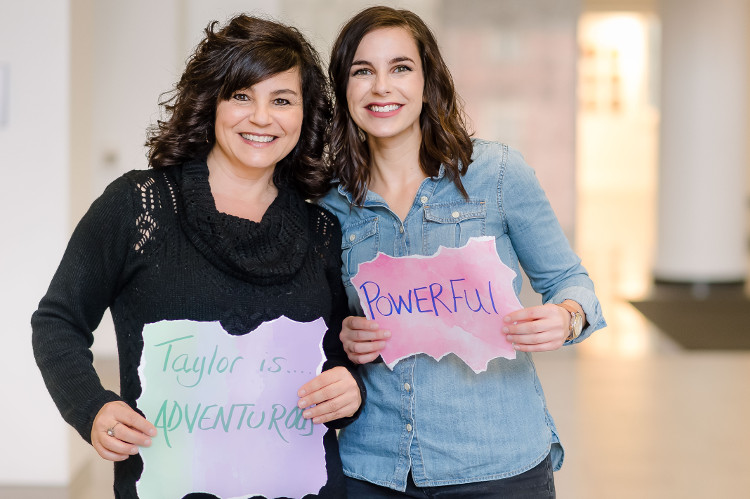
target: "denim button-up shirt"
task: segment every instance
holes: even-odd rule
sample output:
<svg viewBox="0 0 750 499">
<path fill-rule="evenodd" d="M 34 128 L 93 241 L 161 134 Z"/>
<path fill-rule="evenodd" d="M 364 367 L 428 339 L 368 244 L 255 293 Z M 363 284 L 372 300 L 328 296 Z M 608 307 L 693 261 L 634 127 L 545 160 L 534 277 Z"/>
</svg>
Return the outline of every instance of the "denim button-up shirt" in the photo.
<svg viewBox="0 0 750 499">
<path fill-rule="evenodd" d="M 340 448 L 345 475 L 401 491 L 405 490 L 409 469 L 417 486 L 438 486 L 507 478 L 529 470 L 550 454 L 556 471 L 562 464 L 563 452 L 530 354 L 519 352 L 515 360 L 500 358 L 491 360 L 486 371 L 477 374 L 453 353 L 438 361 L 423 353 L 399 361 L 391 371 L 383 362 L 369 363 L 360 369 L 369 397 L 358 420 L 340 431 Z M 559 303 L 568 298 L 581 304 L 589 324 L 574 342 L 580 342 L 605 324 L 590 278 L 570 246 L 533 172 L 518 152 L 503 144 L 474 140 L 473 161 L 462 181 L 470 199 L 466 200 L 441 168 L 439 176 L 423 180 L 405 220 L 400 220 L 379 195 L 368 191 L 363 207 L 351 207 L 352 196 L 340 186 L 334 188 L 319 202 L 338 217 L 342 226 L 343 279 L 353 314 L 364 315 L 351 280 L 361 263 L 374 259 L 378 251 L 394 257 L 435 254 L 440 246 L 455 247 L 465 245 L 470 237 L 494 236 L 499 258 L 518 274 L 512 285 L 517 295 L 521 290 L 520 264 L 544 302 Z M 496 328 L 501 335 L 501 318 Z"/>
</svg>

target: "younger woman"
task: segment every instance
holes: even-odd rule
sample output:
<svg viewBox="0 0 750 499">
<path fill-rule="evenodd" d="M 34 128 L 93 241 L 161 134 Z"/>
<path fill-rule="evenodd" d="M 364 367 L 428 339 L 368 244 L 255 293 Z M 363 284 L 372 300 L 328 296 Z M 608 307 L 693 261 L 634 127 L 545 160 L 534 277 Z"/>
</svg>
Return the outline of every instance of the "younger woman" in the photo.
<svg viewBox="0 0 750 499">
<path fill-rule="evenodd" d="M 454 354 L 437 361 L 426 354 L 411 355 L 390 369 L 377 358 L 390 334 L 363 317 L 347 317 L 340 336 L 350 359 L 361 364 L 369 400 L 358 420 L 340 432 L 340 447 L 350 497 L 555 497 L 552 472 L 562 465 L 563 451 L 529 352 L 551 350 L 580 341 L 605 325 L 591 280 L 572 251 L 533 172 L 516 151 L 503 144 L 469 139 L 451 77 L 431 32 L 419 17 L 408 11 L 374 6 L 354 16 L 343 28 L 332 50 L 329 72 L 336 96 L 330 149 L 338 182 L 321 203 L 337 215 L 342 224 L 343 275 L 351 311 L 364 316 L 351 281 L 359 266 L 381 252 L 396 257 L 434 254 L 440 246 L 460 247 L 472 236 L 493 236 L 500 259 L 520 276 L 521 265 L 546 304 L 513 312 L 497 324 L 497 334 L 505 334 L 517 351 L 517 359 L 498 358 L 490 362 L 487 371 L 477 374 Z M 516 294 L 520 291 L 521 277 L 514 280 Z"/>
</svg>

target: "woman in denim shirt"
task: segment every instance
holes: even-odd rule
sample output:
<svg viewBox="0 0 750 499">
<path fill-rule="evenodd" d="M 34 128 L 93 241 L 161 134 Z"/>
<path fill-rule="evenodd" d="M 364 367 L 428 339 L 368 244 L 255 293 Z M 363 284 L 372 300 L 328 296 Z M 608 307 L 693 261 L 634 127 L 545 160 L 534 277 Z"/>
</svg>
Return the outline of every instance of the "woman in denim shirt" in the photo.
<svg viewBox="0 0 750 499">
<path fill-rule="evenodd" d="M 519 153 L 502 144 L 470 139 L 449 72 L 429 28 L 413 12 L 375 6 L 356 15 L 343 28 L 333 48 L 329 71 L 336 97 L 331 143 L 332 158 L 338 183 L 320 203 L 338 216 L 342 226 L 343 276 L 351 310 L 360 317 L 347 317 L 340 335 L 350 359 L 360 364 L 369 399 L 357 421 L 340 431 L 340 447 L 350 497 L 555 497 L 552 471 L 560 468 L 564 454 L 532 361 L 531 352 L 553 350 L 580 341 L 605 325 L 591 280 L 570 247 L 533 172 Z M 453 354 L 438 361 L 423 353 L 407 357 L 389 369 L 378 356 L 390 335 L 364 316 L 351 280 L 360 263 L 372 260 L 379 251 L 391 256 L 434 255 L 439 246 L 460 247 L 474 236 L 494 236 L 499 258 L 519 275 L 521 265 L 546 304 L 511 312 L 496 328 L 516 347 L 517 359 L 494 358 L 479 375 Z M 513 283 L 516 294 L 521 290 L 520 276 Z"/>
</svg>

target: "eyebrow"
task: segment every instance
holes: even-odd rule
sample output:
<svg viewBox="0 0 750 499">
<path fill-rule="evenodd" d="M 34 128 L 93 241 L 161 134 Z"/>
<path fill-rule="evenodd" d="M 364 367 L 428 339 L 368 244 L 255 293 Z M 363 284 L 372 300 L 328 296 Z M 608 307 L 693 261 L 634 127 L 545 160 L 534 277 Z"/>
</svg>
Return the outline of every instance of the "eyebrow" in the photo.
<svg viewBox="0 0 750 499">
<path fill-rule="evenodd" d="M 291 89 L 279 89 L 271 92 L 271 95 L 275 95 L 274 96 L 278 95 L 287 94 L 291 94 L 295 96 L 299 95 L 298 94 L 297 92 Z"/>
<path fill-rule="evenodd" d="M 401 62 L 405 62 L 407 61 L 415 64 L 415 61 L 409 57 L 405 56 L 402 56 L 391 59 L 388 63 L 393 64 Z M 366 60 L 356 60 L 351 63 L 351 66 L 366 65 L 372 66 L 373 64 Z"/>
</svg>

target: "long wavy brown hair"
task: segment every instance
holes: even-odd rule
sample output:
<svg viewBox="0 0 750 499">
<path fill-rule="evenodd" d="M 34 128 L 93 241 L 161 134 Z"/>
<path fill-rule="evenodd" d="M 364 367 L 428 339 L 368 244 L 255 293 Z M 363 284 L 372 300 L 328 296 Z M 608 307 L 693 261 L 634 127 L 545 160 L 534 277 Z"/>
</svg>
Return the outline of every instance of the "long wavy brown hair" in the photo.
<svg viewBox="0 0 750 499">
<path fill-rule="evenodd" d="M 235 91 L 247 88 L 276 74 L 295 68 L 300 72 L 303 97 L 303 121 L 299 141 L 291 152 L 276 165 L 274 172 L 275 185 L 291 185 L 308 197 L 316 197 L 327 191 L 329 175 L 324 156 L 331 116 L 331 101 L 329 88 L 317 52 L 301 33 L 295 28 L 272 21 L 245 15 L 237 15 L 220 28 L 218 21 L 211 22 L 205 30 L 205 36 L 188 60 L 184 72 L 172 91 L 163 94 L 160 103 L 167 117 L 149 129 L 147 141 L 149 165 L 156 169 L 167 168 L 197 159 L 205 159 L 215 143 L 215 119 L 217 106 L 220 101 L 230 99 Z"/>
<path fill-rule="evenodd" d="M 349 112 L 346 92 L 352 63 L 357 49 L 363 37 L 370 32 L 382 28 L 400 27 L 406 29 L 414 39 L 421 57 L 425 83 L 420 121 L 422 140 L 419 153 L 420 166 L 427 176 L 437 176 L 442 163 L 447 173 L 464 197 L 469 198 L 461 182 L 461 175 L 465 174 L 471 161 L 473 148 L 463 109 L 463 104 L 456 92 L 451 74 L 440 53 L 435 37 L 420 17 L 408 10 L 401 10 L 383 6 L 369 7 L 355 15 L 342 29 L 332 48 L 329 70 L 329 76 L 334 92 L 335 100 L 329 150 L 334 174 L 353 196 L 354 203 L 361 206 L 364 201 L 370 176 L 370 157 L 368 145 L 359 138 L 359 131 Z"/>
</svg>

